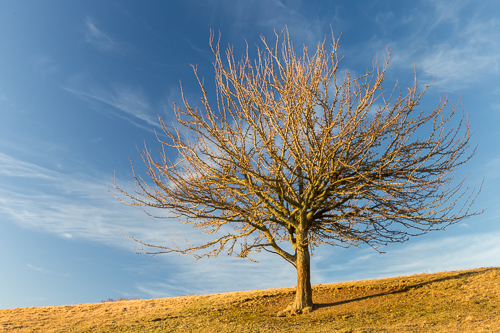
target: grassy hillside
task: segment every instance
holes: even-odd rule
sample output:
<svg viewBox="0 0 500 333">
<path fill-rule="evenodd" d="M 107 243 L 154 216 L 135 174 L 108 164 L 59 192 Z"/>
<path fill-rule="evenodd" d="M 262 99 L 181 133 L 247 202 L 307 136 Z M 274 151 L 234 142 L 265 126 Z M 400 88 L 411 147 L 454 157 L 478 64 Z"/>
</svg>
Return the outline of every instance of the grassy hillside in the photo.
<svg viewBox="0 0 500 333">
<path fill-rule="evenodd" d="M 311 314 L 280 318 L 275 315 L 293 300 L 294 288 L 273 289 L 208 295 L 76 305 L 0 310 L 0 332 L 219 332 L 500 332 L 500 268 L 482 268 L 472 270 L 435 273 L 392 278 L 319 285 L 313 286 L 316 308 Z"/>
</svg>

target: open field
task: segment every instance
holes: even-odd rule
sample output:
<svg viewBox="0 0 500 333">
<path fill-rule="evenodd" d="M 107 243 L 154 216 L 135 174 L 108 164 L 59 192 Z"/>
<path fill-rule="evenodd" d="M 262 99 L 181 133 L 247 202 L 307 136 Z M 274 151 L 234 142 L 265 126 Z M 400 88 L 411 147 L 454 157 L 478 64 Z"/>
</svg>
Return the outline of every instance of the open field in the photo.
<svg viewBox="0 0 500 333">
<path fill-rule="evenodd" d="M 86 304 L 66 306 L 40 307 L 0 310 L 0 332 L 359 332 L 500 332 L 500 268 L 495 267 L 461 271 L 443 272 L 382 279 L 319 285 L 313 286 L 315 309 L 311 314 L 280 318 L 275 315 L 293 300 L 294 288 L 273 289 L 208 295 Z"/>
</svg>

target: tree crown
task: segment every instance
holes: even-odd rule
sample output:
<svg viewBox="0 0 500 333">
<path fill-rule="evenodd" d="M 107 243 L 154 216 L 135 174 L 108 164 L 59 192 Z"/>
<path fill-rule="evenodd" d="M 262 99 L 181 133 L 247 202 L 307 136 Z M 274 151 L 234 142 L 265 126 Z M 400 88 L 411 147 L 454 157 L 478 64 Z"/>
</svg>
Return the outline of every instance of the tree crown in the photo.
<svg viewBox="0 0 500 333">
<path fill-rule="evenodd" d="M 453 171 L 472 157 L 475 150 L 470 151 L 470 134 L 468 118 L 464 113 L 455 128 L 448 126 L 457 109 L 456 105 L 445 115 L 446 99 L 430 112 L 415 110 L 427 88 L 418 93 L 417 77 L 404 94 L 395 87 L 387 96 L 382 87 L 390 55 L 381 68 L 375 64 L 365 75 L 353 78 L 349 72 L 339 75 L 338 39 L 333 38 L 328 48 L 326 40 L 319 44 L 312 56 L 304 46 L 301 58 L 296 55 L 286 28 L 271 46 L 262 38 L 263 49 L 257 49 L 257 57 L 252 61 L 248 52 L 237 62 L 230 47 L 222 57 L 219 44 L 211 37 L 210 42 L 215 58 L 214 64 L 217 103 L 210 103 L 204 84 L 193 67 L 202 92 L 202 108 L 193 108 L 182 95 L 183 107 L 174 106 L 178 125 L 170 128 L 159 118 L 168 141 L 160 140 L 162 145 L 176 148 L 180 159 L 173 163 L 162 149 L 159 161 L 155 160 L 146 147 L 141 153 L 153 185 L 134 173 L 136 188 L 132 195 L 115 185 L 127 204 L 166 209 L 173 214 L 168 217 L 192 224 L 206 234 L 214 235 L 213 240 L 201 245 L 187 242 L 185 247 L 146 244 L 130 237 L 150 249 L 144 253 L 173 253 L 215 256 L 223 251 L 243 257 L 263 249 L 277 253 L 294 265 L 298 247 L 313 248 L 323 243 L 346 247 L 363 243 L 375 248 L 383 244 L 406 241 L 408 237 L 438 230 L 478 213 L 469 210 L 478 192 L 469 189 L 464 180 L 454 182 Z M 289 241 L 294 251 L 287 251 L 282 244 Z M 189 135 L 180 135 L 183 127 Z"/>
</svg>

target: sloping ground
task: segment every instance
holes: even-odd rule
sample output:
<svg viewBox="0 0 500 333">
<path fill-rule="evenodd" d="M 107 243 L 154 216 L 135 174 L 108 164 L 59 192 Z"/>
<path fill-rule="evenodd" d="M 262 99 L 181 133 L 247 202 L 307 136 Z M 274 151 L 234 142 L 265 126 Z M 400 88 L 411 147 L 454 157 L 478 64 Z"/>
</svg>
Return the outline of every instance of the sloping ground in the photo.
<svg viewBox="0 0 500 333">
<path fill-rule="evenodd" d="M 301 332 L 500 332 L 500 267 L 445 272 L 375 280 L 358 281 L 313 286 L 316 308 L 311 314 L 280 318 L 275 315 L 293 300 L 294 288 L 275 289 L 208 295 L 78 305 L 0 310 L 0 332 Z"/>
</svg>

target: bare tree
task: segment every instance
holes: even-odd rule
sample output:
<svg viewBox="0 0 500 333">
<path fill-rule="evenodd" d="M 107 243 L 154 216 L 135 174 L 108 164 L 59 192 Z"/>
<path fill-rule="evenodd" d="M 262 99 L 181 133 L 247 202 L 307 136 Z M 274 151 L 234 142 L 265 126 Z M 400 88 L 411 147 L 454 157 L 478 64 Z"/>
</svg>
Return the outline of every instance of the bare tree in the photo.
<svg viewBox="0 0 500 333">
<path fill-rule="evenodd" d="M 448 115 L 443 114 L 448 101 L 443 99 L 431 113 L 416 110 L 427 87 L 418 93 L 416 75 L 414 84 L 403 93 L 396 86 L 388 95 L 383 93 L 382 85 L 389 58 L 360 77 L 352 78 L 349 72 L 339 76 L 338 39 L 332 38 L 331 49 L 320 43 L 312 57 L 305 46 L 301 57 L 297 57 L 286 28 L 270 46 L 262 36 L 263 49 L 258 49 L 253 61 L 247 51 L 241 61 L 235 61 L 231 46 L 222 57 L 218 43 L 211 37 L 210 42 L 215 58 L 216 103 L 211 103 L 203 82 L 193 67 L 202 92 L 202 108 L 193 108 L 183 96 L 183 107 L 175 106 L 176 118 L 187 134 L 181 135 L 178 127 L 168 127 L 160 117 L 161 126 L 169 141 L 160 144 L 178 149 L 179 159 L 172 163 L 164 150 L 160 150 L 161 161 L 155 160 L 147 148 L 141 153 L 153 185 L 134 173 L 136 186 L 132 195 L 115 185 L 128 205 L 166 209 L 174 221 L 191 224 L 206 234 L 213 235 L 213 240 L 205 244 L 191 244 L 187 239 L 185 247 L 148 244 L 130 237 L 144 246 L 143 253 L 155 254 L 164 253 L 192 254 L 197 257 L 216 256 L 223 251 L 242 257 L 264 250 L 276 253 L 297 269 L 296 300 L 281 314 L 309 312 L 313 305 L 310 277 L 310 254 L 319 244 L 347 247 L 365 244 L 375 249 L 388 243 L 403 242 L 414 236 L 437 230 L 479 213 L 469 210 L 478 193 L 460 181 L 455 181 L 452 172 L 474 155 L 475 149 L 469 150 L 470 136 L 468 118 L 464 113 L 458 121 L 453 117 L 458 106 L 452 106 Z M 292 251 L 282 246 L 290 242 Z"/>
</svg>

